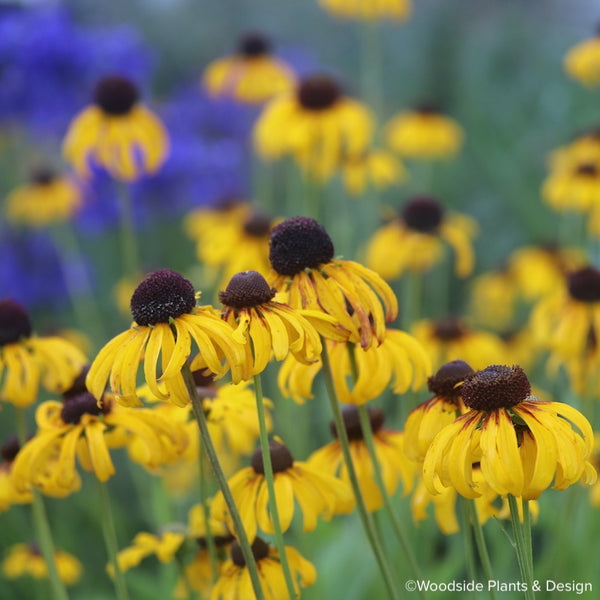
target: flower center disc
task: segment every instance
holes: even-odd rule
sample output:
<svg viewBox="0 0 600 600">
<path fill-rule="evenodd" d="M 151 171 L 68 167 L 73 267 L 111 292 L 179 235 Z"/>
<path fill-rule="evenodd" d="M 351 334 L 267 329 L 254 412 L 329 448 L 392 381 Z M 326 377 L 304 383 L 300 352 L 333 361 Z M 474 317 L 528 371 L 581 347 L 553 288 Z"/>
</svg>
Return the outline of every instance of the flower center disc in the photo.
<svg viewBox="0 0 600 600">
<path fill-rule="evenodd" d="M 460 394 L 460 389 L 456 388 L 457 384 L 463 382 L 466 378 L 474 373 L 473 369 L 465 361 L 459 360 L 455 360 L 445 364 L 438 370 L 436 374 L 428 378 L 428 389 L 437 396 L 445 398 L 452 398 Z"/>
<path fill-rule="evenodd" d="M 405 223 L 409 228 L 422 233 L 431 233 L 437 230 L 442 221 L 443 215 L 443 210 L 440 204 L 432 198 L 426 197 L 416 197 L 407 202 L 401 212 L 401 216 Z"/>
<path fill-rule="evenodd" d="M 137 88 L 132 82 L 125 78 L 118 76 L 110 76 L 102 79 L 98 82 L 94 91 L 94 103 L 100 107 L 105 114 L 113 116 L 121 116 L 129 113 L 133 106 L 139 99 L 139 93 Z"/>
<path fill-rule="evenodd" d="M 568 289 L 571 297 L 579 301 L 592 303 L 600 301 L 600 271 L 592 267 L 586 267 L 572 273 L 568 277 Z"/>
<path fill-rule="evenodd" d="M 30 337 L 32 332 L 32 326 L 27 312 L 20 304 L 10 299 L 0 300 L 0 346 L 17 342 L 22 338 Z"/>
<path fill-rule="evenodd" d="M 531 394 L 531 385 L 523 369 L 516 365 L 511 367 L 500 365 L 492 365 L 466 378 L 461 388 L 461 395 L 466 405 L 476 410 L 483 411 L 491 411 L 502 408 L 509 408 L 518 404 L 526 399 Z"/>
<path fill-rule="evenodd" d="M 297 92 L 298 101 L 303 108 L 310 111 L 323 111 L 331 107 L 338 101 L 341 96 L 341 91 L 339 85 L 330 77 L 326 75 L 316 75 L 305 79 L 301 82 Z"/>
</svg>

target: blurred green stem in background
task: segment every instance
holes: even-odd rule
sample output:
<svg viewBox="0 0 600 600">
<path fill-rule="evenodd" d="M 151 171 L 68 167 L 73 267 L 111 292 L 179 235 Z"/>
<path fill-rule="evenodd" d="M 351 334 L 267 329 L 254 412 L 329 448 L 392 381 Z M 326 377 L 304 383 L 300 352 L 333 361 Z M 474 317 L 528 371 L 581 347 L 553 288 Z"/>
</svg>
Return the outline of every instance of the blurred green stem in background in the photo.
<svg viewBox="0 0 600 600">
<path fill-rule="evenodd" d="M 133 209 L 133 200 L 130 186 L 126 183 L 118 183 L 118 197 L 120 212 L 120 236 L 121 250 L 124 269 L 124 276 L 136 284 L 141 275 L 139 251 L 136 235 L 135 223 Z"/>
<path fill-rule="evenodd" d="M 532 554 L 531 521 L 529 507 L 529 501 L 522 499 L 523 522 L 519 517 L 518 502 L 514 495 L 510 494 L 508 496 L 514 540 L 521 577 L 527 588 L 524 593 L 525 600 L 533 600 L 535 596 L 533 589 L 533 563 Z"/>
</svg>

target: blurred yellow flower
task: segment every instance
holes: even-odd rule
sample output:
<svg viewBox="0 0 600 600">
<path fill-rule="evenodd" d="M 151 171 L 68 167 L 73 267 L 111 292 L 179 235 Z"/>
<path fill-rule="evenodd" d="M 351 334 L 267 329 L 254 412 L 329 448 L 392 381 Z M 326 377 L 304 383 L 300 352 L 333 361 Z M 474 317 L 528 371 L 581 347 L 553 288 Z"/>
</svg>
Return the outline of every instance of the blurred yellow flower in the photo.
<svg viewBox="0 0 600 600">
<path fill-rule="evenodd" d="M 564 59 L 564 68 L 568 75 L 584 85 L 589 87 L 593 87 L 600 84 L 600 36 L 595 36 L 578 43 L 569 49 Z"/>
<path fill-rule="evenodd" d="M 405 21 L 410 15 L 412 11 L 412 4 L 411 0 L 319 0 L 320 5 L 328 12 L 337 17 L 356 20 L 363 20 L 390 19 L 396 21 Z"/>
<path fill-rule="evenodd" d="M 283 61 L 272 54 L 270 41 L 263 35 L 256 32 L 244 34 L 239 42 L 237 52 L 232 56 L 219 59 L 214 61 L 207 66 L 202 78 L 202 83 L 211 95 L 218 97 L 229 97 L 240 102 L 252 104 L 263 102 L 280 93 L 290 90 L 297 82 L 292 68 Z"/>
<path fill-rule="evenodd" d="M 139 92 L 133 83 L 121 76 L 108 76 L 99 81 L 95 88 L 93 104 L 80 112 L 72 121 L 63 142 L 63 155 L 79 175 L 85 177 L 91 176 L 93 166 L 103 167 L 114 178 L 126 181 L 134 181 L 145 175 L 157 172 L 166 159 L 169 149 L 169 137 L 159 118 L 139 101 Z"/>
<path fill-rule="evenodd" d="M 378 189 L 385 189 L 393 184 L 405 181 L 408 177 L 408 173 L 401 161 L 391 153 L 384 150 L 373 149 L 350 157 L 342 161 L 341 168 L 342 180 L 347 191 L 354 196 L 362 194 L 371 187 Z"/>
</svg>

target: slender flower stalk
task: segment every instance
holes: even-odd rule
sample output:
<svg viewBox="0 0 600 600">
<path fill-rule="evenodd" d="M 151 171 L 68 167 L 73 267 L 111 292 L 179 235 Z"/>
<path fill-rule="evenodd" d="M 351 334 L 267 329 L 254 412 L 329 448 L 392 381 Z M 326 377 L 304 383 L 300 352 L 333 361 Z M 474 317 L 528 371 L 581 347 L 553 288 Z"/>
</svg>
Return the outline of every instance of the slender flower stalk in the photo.
<svg viewBox="0 0 600 600">
<path fill-rule="evenodd" d="M 400 597 L 393 579 L 391 569 L 383 548 L 381 540 L 376 531 L 372 520 L 366 508 L 365 502 L 361 492 L 356 471 L 351 457 L 348 438 L 335 390 L 330 362 L 325 342 L 323 341 L 322 361 L 323 365 L 323 374 L 330 404 L 344 459 L 361 521 L 382 575 L 390 598 L 396 600 Z"/>
<path fill-rule="evenodd" d="M 54 600 L 68 600 L 68 594 L 64 585 L 59 575 L 55 559 L 55 547 L 42 494 L 34 488 L 32 508 L 34 524 L 36 535 L 42 555 L 46 564 L 50 581 L 50 585 Z M 20 408 L 16 407 L 16 419 L 18 436 L 21 447 L 27 442 L 27 428 L 26 423 L 25 410 Z"/>
<path fill-rule="evenodd" d="M 264 472 L 268 493 L 268 506 L 270 515 L 273 525 L 275 544 L 278 551 L 282 567 L 289 596 L 292 599 L 296 598 L 296 594 L 292 575 L 285 548 L 279 514 L 276 500 L 273 469 L 270 450 L 263 398 L 261 376 L 258 374 L 253 377 L 259 425 L 261 451 L 262 455 Z"/>
<path fill-rule="evenodd" d="M 199 427 L 201 438 L 201 442 L 205 450 L 220 489 L 223 495 L 234 524 L 235 533 L 251 580 L 253 590 L 257 600 L 266 600 L 261 585 L 256 562 L 235 502 L 220 463 L 213 443 L 211 438 L 202 405 L 188 363 L 184 363 L 181 370 L 185 385 L 192 402 L 193 412 Z"/>
<path fill-rule="evenodd" d="M 359 405 L 358 410 L 360 424 L 366 446 L 373 466 L 373 470 L 376 484 L 383 499 L 384 504 L 384 508 L 392 524 L 392 527 L 404 553 L 413 575 L 415 579 L 420 580 L 422 579 L 418 565 L 406 533 L 403 528 L 399 518 L 391 502 L 390 497 L 386 489 L 379 460 L 376 453 L 375 445 L 373 435 L 373 430 L 366 405 Z M 420 590 L 420 597 L 425 598 L 426 596 L 422 590 Z"/>
<path fill-rule="evenodd" d="M 133 212 L 133 204 L 131 190 L 128 183 L 118 183 L 118 189 L 120 216 L 120 235 L 121 251 L 125 272 L 125 276 L 135 281 L 141 276 L 140 265 L 139 250 L 136 237 L 135 222 Z"/>
<path fill-rule="evenodd" d="M 465 554 L 466 568 L 467 574 L 470 580 L 475 580 L 476 578 L 475 556 L 474 552 L 473 543 L 472 531 L 470 527 L 470 508 L 467 499 L 460 496 L 458 497 L 462 510 L 462 524 L 461 529 L 463 536 Z"/>
<path fill-rule="evenodd" d="M 523 522 L 520 520 L 517 500 L 515 496 L 509 493 L 508 498 L 515 545 L 519 567 L 522 579 L 527 584 L 527 588 L 524 593 L 525 600 L 532 600 L 536 597 L 533 591 L 533 569 L 531 539 L 530 520 L 527 500 L 523 500 Z"/>
<path fill-rule="evenodd" d="M 211 566 L 211 570 L 213 582 L 218 579 L 219 574 L 217 550 L 213 534 L 210 525 L 210 507 L 204 500 L 208 496 L 206 488 L 207 479 L 207 475 L 204 463 L 204 458 L 203 453 L 204 445 L 200 443 L 199 470 L 199 485 L 202 510 L 206 527 L 205 538 Z"/>
<path fill-rule="evenodd" d="M 104 538 L 109 560 L 113 567 L 114 571 L 114 581 L 117 600 L 129 600 L 129 596 L 123 572 L 120 567 L 117 556 L 118 554 L 118 544 L 115 524 L 108 493 L 106 483 L 97 478 L 97 491 L 100 503 L 101 517 Z"/>
<path fill-rule="evenodd" d="M 481 524 L 477 512 L 476 504 L 474 499 L 464 499 L 468 521 L 472 530 L 486 580 L 493 581 L 492 568 L 491 563 Z M 490 587 L 489 592 L 491 600 L 496 599 L 495 591 Z"/>
</svg>

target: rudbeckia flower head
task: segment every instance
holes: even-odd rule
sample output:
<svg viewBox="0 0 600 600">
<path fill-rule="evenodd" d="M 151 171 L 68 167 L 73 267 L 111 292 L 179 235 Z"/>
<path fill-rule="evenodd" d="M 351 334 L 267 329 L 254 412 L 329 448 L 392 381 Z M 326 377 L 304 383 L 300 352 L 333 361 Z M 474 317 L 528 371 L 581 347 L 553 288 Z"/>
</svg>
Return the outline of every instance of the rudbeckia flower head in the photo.
<svg viewBox="0 0 600 600">
<path fill-rule="evenodd" d="M 369 109 L 361 103 L 345 95 L 337 82 L 330 75 L 317 74 L 305 78 L 298 84 L 293 92 L 279 95 L 266 105 L 254 128 L 254 144 L 259 156 L 267 160 L 273 160 L 287 155 L 292 156 L 306 173 L 319 181 L 325 181 L 334 174 L 344 159 L 357 155 L 362 155 L 369 147 L 373 132 L 373 117 Z"/>
<path fill-rule="evenodd" d="M 82 202 L 82 194 L 77 184 L 69 177 L 57 175 L 49 169 L 38 169 L 31 174 L 30 182 L 13 190 L 8 196 L 6 202 L 6 216 L 9 221 L 16 224 L 22 224 L 34 228 L 42 228 L 57 223 L 69 221 L 81 206 Z"/>
<path fill-rule="evenodd" d="M 452 158 L 458 153 L 462 146 L 464 135 L 462 128 L 455 120 L 445 115 L 428 105 L 423 104 L 414 109 L 402 112 L 392 118 L 386 125 L 386 134 L 388 146 L 404 157 L 419 160 L 431 160 Z"/>
<path fill-rule="evenodd" d="M 169 143 L 168 135 L 159 118 L 140 102 L 138 89 L 131 81 L 118 75 L 104 77 L 97 83 L 94 93 L 93 104 L 82 111 L 72 121 L 63 142 L 63 154 L 80 176 L 90 177 L 92 165 L 100 166 L 117 179 L 127 181 L 134 181 L 147 174 L 156 173 L 167 158 Z"/>
<path fill-rule="evenodd" d="M 482 492 L 473 479 L 473 465 L 479 465 L 484 479 L 491 489 L 501 496 L 509 494 L 528 500 L 536 499 L 550 486 L 562 490 L 579 481 L 590 485 L 596 481 L 597 474 L 589 460 L 593 445 L 593 433 L 587 418 L 570 406 L 562 403 L 541 401 L 531 395 L 531 387 L 525 372 L 518 366 L 492 365 L 466 378 L 462 386 L 461 395 L 468 410 L 436 435 L 427 452 L 423 465 L 424 482 L 430 493 L 436 494 L 451 486 L 460 494 L 469 498 L 480 497 Z"/>
<path fill-rule="evenodd" d="M 569 164 L 564 168 L 553 169 L 543 183 L 541 190 L 542 199 L 554 210 L 558 212 L 572 211 L 583 212 L 591 211 L 600 201 L 600 163 L 586 160 Z"/>
<path fill-rule="evenodd" d="M 368 407 L 368 412 L 374 436 L 375 451 L 381 468 L 386 491 L 391 497 L 396 491 L 400 481 L 402 480 L 404 495 L 411 491 L 416 465 L 404 453 L 404 434 L 399 431 L 384 429 L 385 417 L 381 409 L 372 409 Z M 342 408 L 344 426 L 349 439 L 350 451 L 356 470 L 360 489 L 368 511 L 375 511 L 383 506 L 383 499 L 374 477 L 374 470 L 368 449 L 365 443 L 357 406 L 349 405 Z M 330 425 L 331 433 L 336 439 L 313 453 L 307 462 L 315 469 L 337 477 L 349 485 L 350 480 L 344 461 L 335 423 L 331 421 Z"/>
<path fill-rule="evenodd" d="M 15 434 L 6 439 L 0 447 L 0 455 L 1 459 L 0 466 L 0 512 L 7 510 L 12 504 L 31 504 L 33 497 L 31 490 L 19 491 L 14 485 L 11 475 L 13 463 L 21 447 L 18 437 Z"/>
<path fill-rule="evenodd" d="M 600 34 L 580 42 L 568 50 L 564 60 L 564 69 L 568 75 L 582 84 L 588 87 L 593 87 L 600 84 Z"/>
<path fill-rule="evenodd" d="M 280 93 L 290 90 L 297 82 L 292 68 L 282 60 L 274 56 L 272 52 L 272 43 L 266 36 L 258 32 L 248 32 L 239 41 L 236 53 L 232 56 L 219 59 L 209 64 L 203 76 L 203 85 L 211 95 L 218 97 L 228 97 L 243 103 L 253 104 L 262 103 Z"/>
<path fill-rule="evenodd" d="M 231 550 L 231 557 L 222 567 L 219 578 L 211 591 L 210 600 L 244 600 L 253 596 L 250 576 L 241 549 L 237 542 L 233 542 Z M 259 577 L 266 600 L 279 600 L 288 596 L 288 592 L 279 555 L 276 549 L 270 546 L 260 538 L 255 538 L 251 546 L 252 552 L 257 563 Z M 291 572 L 296 596 L 300 598 L 300 589 L 313 584 L 316 579 L 316 571 L 313 565 L 305 559 L 293 547 L 285 546 L 285 552 Z"/>
<path fill-rule="evenodd" d="M 427 196 L 415 196 L 407 201 L 400 209 L 397 217 L 376 231 L 367 248 L 366 264 L 388 281 L 399 278 L 405 271 L 426 272 L 442 261 L 444 254 L 444 245 L 448 244 L 455 252 L 455 274 L 463 279 L 472 273 L 474 265 L 474 252 L 472 246 L 472 240 L 478 230 L 474 220 L 465 215 L 446 211 L 437 199 Z"/>
<path fill-rule="evenodd" d="M 103 347 L 92 364 L 87 379 L 88 388 L 96 398 L 101 398 L 108 379 L 112 391 L 122 404 L 136 406 L 141 404 L 136 392 L 139 363 L 143 362 L 144 377 L 152 393 L 158 398 L 183 406 L 190 402 L 181 371 L 182 367 L 192 352 L 192 339 L 199 351 L 205 366 L 218 376 L 223 376 L 230 368 L 234 382 L 239 382 L 243 376 L 244 348 L 234 339 L 232 328 L 222 320 L 211 306 L 196 307 L 196 296 L 192 283 L 179 274 L 168 269 L 162 269 L 147 276 L 136 289 L 131 298 L 131 310 L 134 321 L 130 329 L 116 336 Z M 159 357 L 161 374 L 157 376 Z M 165 384 L 163 389 L 158 384 L 159 380 Z"/>
<path fill-rule="evenodd" d="M 269 448 L 274 475 L 275 493 L 282 531 L 288 531 L 297 506 L 302 514 L 304 531 L 311 531 L 315 529 L 318 516 L 328 521 L 336 514 L 352 512 L 354 503 L 350 487 L 333 476 L 314 468 L 309 462 L 296 461 L 290 451 L 284 444 L 274 441 L 269 444 Z M 264 471 L 262 452 L 259 447 L 251 457 L 251 466 L 240 470 L 230 478 L 228 482 L 237 505 L 249 539 L 254 539 L 259 528 L 266 533 L 272 534 L 274 530 L 268 507 L 268 491 Z M 211 514 L 214 519 L 226 522 L 230 531 L 235 530 L 221 491 L 212 499 Z"/>
<path fill-rule="evenodd" d="M 272 229 L 270 244 L 270 259 L 273 270 L 269 281 L 278 291 L 284 293 L 288 303 L 293 307 L 329 314 L 349 334 L 344 337 L 337 332 L 319 330 L 322 335 L 340 341 L 349 341 L 360 344 L 364 348 L 381 343 L 385 336 L 385 322 L 396 319 L 398 308 L 397 299 L 390 287 L 379 275 L 356 262 L 338 259 L 334 259 L 334 246 L 326 230 L 313 219 L 305 217 L 294 217 L 279 224 Z"/>
<path fill-rule="evenodd" d="M 73 344 L 59 337 L 39 337 L 34 334 L 28 313 L 23 306 L 11 299 L 0 300 L 0 384 L 0 399 L 9 402 L 19 407 L 27 407 L 35 401 L 40 385 L 50 392 L 62 392 L 68 388 L 87 361 L 82 352 Z"/>
<path fill-rule="evenodd" d="M 451 423 L 465 409 L 460 396 L 461 385 L 465 378 L 474 373 L 473 369 L 465 362 L 461 360 L 455 360 L 441 366 L 439 370 L 428 379 L 428 388 L 434 395 L 430 399 L 413 409 L 408 416 L 405 426 L 405 452 L 411 459 L 422 462 L 433 438 L 443 427 Z"/>
</svg>

